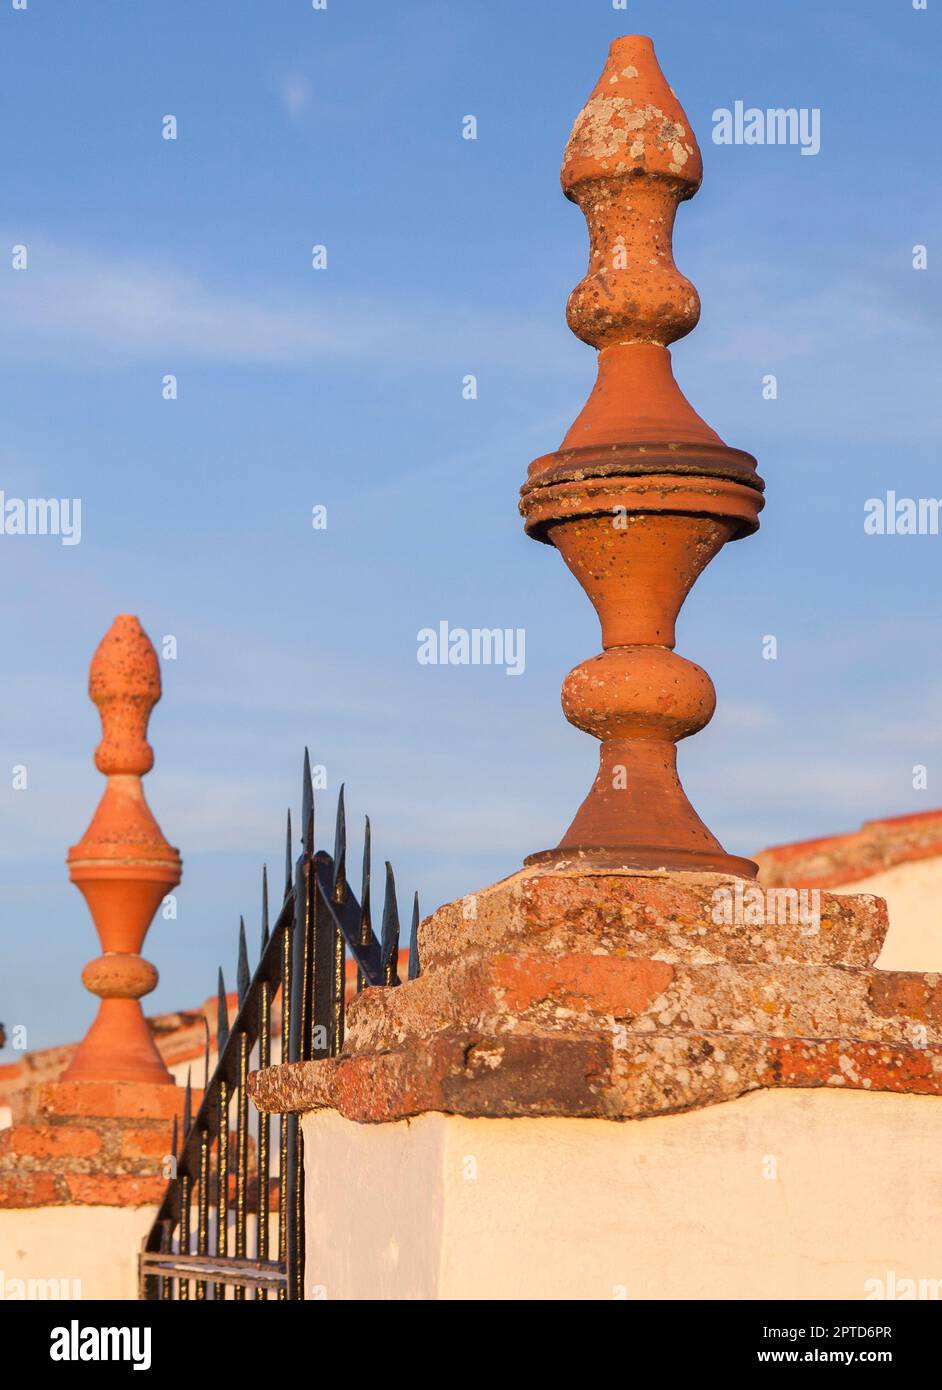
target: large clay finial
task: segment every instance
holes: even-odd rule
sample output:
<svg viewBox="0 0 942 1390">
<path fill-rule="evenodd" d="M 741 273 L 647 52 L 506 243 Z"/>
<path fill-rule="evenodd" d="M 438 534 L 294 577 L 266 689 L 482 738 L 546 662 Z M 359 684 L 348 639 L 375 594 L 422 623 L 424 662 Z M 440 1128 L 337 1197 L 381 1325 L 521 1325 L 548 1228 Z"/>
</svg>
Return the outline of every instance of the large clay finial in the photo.
<svg viewBox="0 0 942 1390">
<path fill-rule="evenodd" d="M 531 856 L 530 862 L 723 871 L 754 877 L 755 864 L 727 854 L 693 810 L 676 776 L 676 741 L 700 730 L 712 717 L 716 694 L 705 671 L 673 653 L 675 617 L 695 580 L 726 542 L 757 529 L 763 487 L 752 456 L 728 447 L 694 411 L 675 382 L 668 345 L 688 333 L 700 317 L 698 293 L 673 264 L 672 233 L 677 206 L 696 192 L 703 174 L 700 153 L 688 119 L 661 72 L 650 38 L 630 35 L 613 41 L 605 68 L 571 135 L 562 167 L 562 189 L 585 213 L 590 239 L 589 271 L 570 296 L 567 318 L 574 333 L 599 351 L 597 384 L 558 451 L 533 462 L 520 501 L 528 534 L 556 547 L 593 602 L 602 624 L 603 653 L 570 672 L 562 691 L 566 718 L 601 740 L 600 769 L 593 787 L 557 850 Z"/>
<path fill-rule="evenodd" d="M 96 651 L 90 668 L 89 694 L 101 714 L 102 738 L 94 756 L 97 769 L 108 777 L 105 792 L 85 835 L 68 853 L 69 876 L 86 898 L 104 953 L 85 967 L 81 978 L 88 989 L 101 998 L 98 1015 L 64 1076 L 71 1080 L 110 1080 L 172 1083 L 145 1021 L 139 999 L 157 986 L 157 970 L 138 954 L 153 916 L 163 897 L 181 880 L 181 862 L 178 852 L 167 843 L 144 798 L 141 777 L 153 766 L 153 753 L 145 737 L 150 714 L 161 693 L 160 671 L 155 650 L 136 617 L 119 614 Z"/>
</svg>

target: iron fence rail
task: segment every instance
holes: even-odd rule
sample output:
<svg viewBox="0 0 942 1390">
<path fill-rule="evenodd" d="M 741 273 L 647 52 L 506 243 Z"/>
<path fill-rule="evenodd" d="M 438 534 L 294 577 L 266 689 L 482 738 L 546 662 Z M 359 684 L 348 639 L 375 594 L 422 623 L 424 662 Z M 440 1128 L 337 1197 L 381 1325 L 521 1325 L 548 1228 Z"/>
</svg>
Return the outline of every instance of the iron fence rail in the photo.
<svg viewBox="0 0 942 1390">
<path fill-rule="evenodd" d="M 313 786 L 309 756 L 305 749 L 302 783 L 302 850 L 292 863 L 291 814 L 287 818 L 285 881 L 282 905 L 270 930 L 267 870 L 262 875 L 261 946 L 254 973 L 250 972 L 244 920 L 240 919 L 236 976 L 238 1009 L 230 1025 L 223 971 L 218 976 L 217 1060 L 210 1074 L 207 1030 L 204 1092 L 195 1116 L 190 1077 L 185 1090 L 181 1144 L 173 1130 L 174 1173 L 139 1257 L 139 1287 L 141 1299 L 300 1299 L 303 1295 L 303 1156 L 299 1116 L 268 1117 L 250 1109 L 247 1084 L 250 1067 L 271 1065 L 273 1042 L 282 1061 L 296 1062 L 338 1055 L 344 1043 L 347 958 L 356 964 L 356 988 L 397 986 L 400 927 L 393 870 L 387 861 L 381 935 L 374 934 L 371 916 L 371 833 L 366 817 L 360 898 L 355 895 L 346 876 L 346 828 L 343 786 L 338 798 L 333 855 L 315 849 Z M 414 900 L 409 955 L 409 979 L 420 973 L 417 945 L 418 898 Z"/>
</svg>

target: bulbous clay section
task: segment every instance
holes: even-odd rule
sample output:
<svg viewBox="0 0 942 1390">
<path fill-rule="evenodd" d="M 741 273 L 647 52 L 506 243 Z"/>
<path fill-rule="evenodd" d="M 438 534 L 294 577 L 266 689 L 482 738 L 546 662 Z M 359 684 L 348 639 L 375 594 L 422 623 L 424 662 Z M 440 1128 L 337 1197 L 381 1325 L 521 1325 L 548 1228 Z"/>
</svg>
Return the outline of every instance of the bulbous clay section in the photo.
<svg viewBox="0 0 942 1390">
<path fill-rule="evenodd" d="M 158 970 L 151 963 L 136 955 L 106 954 L 88 963 L 82 971 L 82 982 L 88 990 L 101 998 L 139 998 L 153 991 L 159 980 Z"/>
<path fill-rule="evenodd" d="M 591 185 L 581 190 L 578 200 L 587 221 L 591 244 L 589 272 L 571 293 L 567 306 L 567 323 L 576 336 L 599 349 L 629 343 L 653 343 L 664 347 L 691 332 L 700 318 L 700 298 L 693 284 L 677 270 L 672 253 L 672 234 L 678 194 L 666 184 L 646 185 L 638 178 L 628 183 Z"/>
<path fill-rule="evenodd" d="M 578 665 L 567 677 L 562 688 L 562 706 L 568 721 L 602 741 L 616 738 L 661 740 L 673 743 L 703 729 L 715 711 L 716 694 L 711 679 L 702 668 L 663 646 L 614 647 Z"/>
</svg>

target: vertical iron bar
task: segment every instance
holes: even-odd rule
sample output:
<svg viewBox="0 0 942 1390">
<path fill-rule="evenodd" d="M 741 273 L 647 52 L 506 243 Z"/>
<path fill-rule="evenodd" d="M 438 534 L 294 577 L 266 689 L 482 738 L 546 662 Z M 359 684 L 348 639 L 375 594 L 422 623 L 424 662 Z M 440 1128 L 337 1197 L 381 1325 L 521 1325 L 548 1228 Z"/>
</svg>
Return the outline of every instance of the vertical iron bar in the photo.
<svg viewBox="0 0 942 1390">
<path fill-rule="evenodd" d="M 191 1180 L 189 1174 L 184 1172 L 180 1177 L 180 1211 L 179 1234 L 179 1253 L 186 1255 L 190 1254 L 190 1222 Z M 188 1279 L 180 1278 L 178 1282 L 178 1300 L 183 1301 L 190 1301 L 190 1283 Z"/>
<path fill-rule="evenodd" d="M 307 921 L 311 882 L 311 858 L 306 850 L 298 862 L 296 877 L 292 935 L 291 980 L 292 990 L 288 1061 L 306 1060 L 306 1023 L 309 968 Z M 299 1297 L 298 1288 L 303 1257 L 301 1224 L 303 1203 L 302 1189 L 303 1175 L 301 1164 L 298 1116 L 291 1114 L 282 1117 L 285 1158 L 285 1258 L 287 1274 L 287 1298 L 293 1300 Z"/>
<path fill-rule="evenodd" d="M 289 1156 L 288 1115 L 281 1114 L 279 1126 L 278 1240 L 278 1259 L 284 1267 L 287 1263 L 288 1164 Z M 291 999 L 293 991 L 292 968 L 294 931 L 286 928 L 282 940 L 281 977 L 281 1048 L 280 1059 L 282 1063 L 288 1062 L 291 1018 Z M 279 1287 L 278 1296 L 279 1300 L 287 1298 L 287 1290 Z"/>
<path fill-rule="evenodd" d="M 325 1000 L 326 1012 L 324 1020 L 328 1028 L 327 1044 L 329 1055 L 336 1056 L 342 1048 L 344 1032 L 346 945 L 341 924 L 328 925 L 331 920 L 328 914 L 321 914 L 326 918 L 324 936 L 325 953 L 324 974 L 329 976 L 329 991 L 325 986 Z M 332 878 L 332 902 L 341 907 L 347 902 L 349 891 L 346 874 L 346 832 L 344 798 L 344 789 L 342 784 L 338 798 Z"/>
<path fill-rule="evenodd" d="M 291 1017 L 289 1032 L 289 1054 L 285 1061 L 294 1062 L 310 1059 L 310 981 L 311 957 L 308 926 L 312 888 L 311 877 L 311 862 L 313 858 L 314 816 L 313 788 L 308 750 L 305 749 L 302 782 L 302 853 L 298 860 L 295 875 L 295 896 L 292 932 L 292 982 Z"/>
<path fill-rule="evenodd" d="M 203 1130 L 200 1135 L 200 1162 L 198 1180 L 197 1213 L 198 1224 L 197 1229 L 197 1254 L 208 1255 L 209 1241 L 209 1226 L 208 1222 L 210 1166 L 209 1157 L 209 1135 Z M 206 1299 L 207 1285 L 205 1280 L 196 1280 L 196 1300 L 201 1301 Z"/>
<path fill-rule="evenodd" d="M 371 862 L 371 832 L 369 816 L 365 820 L 360 907 L 360 921 L 359 944 L 365 948 L 370 944 L 372 937 L 370 897 Z M 358 963 L 356 985 L 357 993 L 361 992 L 367 982 Z"/>
<path fill-rule="evenodd" d="M 331 1057 L 338 1055 L 343 1046 L 345 1021 L 346 951 L 342 928 L 338 922 L 332 929 L 333 941 L 331 1023 L 329 1044 Z"/>
<path fill-rule="evenodd" d="M 308 1059 L 311 1054 L 311 981 L 313 946 L 309 931 L 309 922 L 316 889 L 314 874 L 314 807 L 309 755 L 305 748 L 302 784 L 302 825 L 303 845 L 296 869 L 294 907 L 292 916 L 291 993 L 291 1014 L 288 1038 L 289 1052 L 288 1061 L 295 1062 Z M 300 1299 L 303 1274 L 303 1166 L 298 1115 L 283 1116 L 283 1124 L 286 1130 L 286 1247 L 287 1297 L 292 1300 Z"/>
<path fill-rule="evenodd" d="M 259 1112 L 257 1158 L 258 1187 L 256 1241 L 256 1257 L 260 1260 L 268 1260 L 269 1238 L 269 1153 L 271 1118 L 267 1113 Z M 266 981 L 260 985 L 259 1006 L 259 1068 L 264 1069 L 270 1065 L 271 1044 L 271 1019 L 270 986 Z M 267 1300 L 267 1290 L 256 1285 L 255 1300 Z"/>
<path fill-rule="evenodd" d="M 287 1299 L 296 1300 L 302 1298 L 303 1256 L 303 1165 L 298 1114 L 290 1114 L 283 1117 L 287 1124 L 288 1138 L 288 1196 L 286 1258 L 287 1280 Z"/>
<path fill-rule="evenodd" d="M 294 911 L 292 915 L 291 933 L 291 988 L 288 1036 L 288 1053 L 284 1061 L 295 1062 L 309 1059 L 308 1035 L 309 1031 L 310 973 L 310 955 L 307 926 L 309 910 L 310 887 L 309 860 L 306 853 L 299 858 L 296 873 Z"/>
<path fill-rule="evenodd" d="M 180 1187 L 177 1169 L 178 1142 L 177 1117 L 174 1113 L 172 1124 L 171 1146 L 172 1164 L 172 1182 L 179 1194 Z M 161 1233 L 161 1250 L 165 1253 L 172 1253 L 174 1222 L 169 1221 L 163 1225 Z M 165 1277 L 161 1280 L 160 1289 L 160 1299 L 165 1300 L 172 1300 L 172 1278 Z"/>
<path fill-rule="evenodd" d="M 246 1209 L 248 1142 L 248 1100 L 247 1085 L 249 1066 L 249 1053 L 248 1036 L 240 1031 L 237 1090 L 237 1114 L 235 1210 L 235 1255 L 238 1260 L 246 1257 Z M 235 1285 L 233 1297 L 237 1300 L 245 1300 L 245 1285 Z"/>
<path fill-rule="evenodd" d="M 150 1276 L 146 1280 L 148 1299 L 161 1300 L 169 1300 L 171 1296 L 171 1281 L 167 1276 L 159 1277 Z M 169 1253 L 171 1248 L 171 1238 L 172 1230 L 170 1222 L 163 1222 L 161 1226 L 159 1248 L 161 1253 Z"/>
<path fill-rule="evenodd" d="M 310 942 L 311 968 L 311 1044 L 309 1056 L 316 1059 L 333 1055 L 335 1020 L 334 1005 L 337 973 L 335 933 L 330 912 L 321 909 L 318 899 L 317 880 L 318 865 L 312 865 L 308 880 L 309 891 L 306 904 L 306 933 Z M 330 883 L 325 868 L 331 861 L 324 856 L 320 858 L 321 880 L 329 891 Z M 343 967 L 341 954 L 341 979 Z"/>
<path fill-rule="evenodd" d="M 228 1005 L 222 968 L 218 973 L 217 1010 L 217 1063 L 218 1091 L 217 1180 L 216 1203 L 217 1228 L 216 1233 L 216 1255 L 227 1255 L 228 1241 L 228 1209 L 229 1145 L 228 1118 L 230 1094 L 228 1080 L 220 1074 L 224 1055 L 229 1039 Z M 223 1299 L 225 1295 L 225 1285 L 219 1282 L 214 1282 L 214 1299 Z"/>
<path fill-rule="evenodd" d="M 219 1124 L 217 1154 L 217 1212 L 216 1257 L 225 1257 L 228 1252 L 229 1176 L 229 1121 L 228 1116 L 230 1095 L 228 1082 L 220 1077 L 218 1084 L 218 1114 Z M 225 1284 L 217 1282 L 214 1286 L 214 1299 L 223 1299 L 225 1295 Z"/>
<path fill-rule="evenodd" d="M 187 1255 L 191 1253 L 190 1246 L 190 1229 L 192 1190 L 192 1180 L 190 1174 L 185 1171 L 180 1176 L 180 1210 L 178 1246 L 180 1253 Z M 192 1125 L 192 1068 L 188 1068 L 183 1107 L 181 1153 L 185 1148 Z M 191 1282 L 181 1278 L 178 1282 L 178 1300 L 189 1301 L 191 1294 Z M 205 1025 L 205 1014 L 203 1020 Z"/>
</svg>

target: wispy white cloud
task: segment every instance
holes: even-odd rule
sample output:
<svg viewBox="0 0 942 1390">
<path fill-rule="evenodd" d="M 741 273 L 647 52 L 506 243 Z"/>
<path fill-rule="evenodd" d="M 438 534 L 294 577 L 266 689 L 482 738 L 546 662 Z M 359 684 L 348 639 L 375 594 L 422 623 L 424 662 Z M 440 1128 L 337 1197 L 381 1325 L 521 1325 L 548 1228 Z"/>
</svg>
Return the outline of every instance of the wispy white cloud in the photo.
<svg viewBox="0 0 942 1390">
<path fill-rule="evenodd" d="M 743 415 L 742 382 L 749 381 L 749 402 L 759 402 L 762 377 L 773 373 L 778 379 L 779 400 L 773 408 L 762 402 L 762 410 L 775 409 L 775 435 L 814 443 L 853 442 L 863 426 L 867 443 L 893 445 L 930 442 L 942 424 L 936 380 L 942 363 L 937 327 L 942 303 L 927 276 L 908 269 L 907 247 L 900 248 L 899 255 L 855 262 L 850 270 L 833 273 L 797 261 L 791 265 L 745 252 L 734 256 L 726 244 L 699 248 L 698 266 L 685 268 L 701 289 L 706 307 L 704 321 L 691 340 L 677 349 L 680 381 L 710 380 L 713 405 L 707 415 L 715 426 L 722 413 L 724 385 L 731 394 L 735 416 Z"/>
<path fill-rule="evenodd" d="M 458 303 L 443 307 L 405 286 L 385 303 L 339 296 L 313 271 L 317 284 L 305 301 L 263 291 L 237 293 L 214 286 L 208 278 L 168 262 L 35 240 L 30 245 L 29 270 L 0 276 L 0 314 L 6 329 L 0 341 L 0 362 L 40 361 L 81 370 L 151 360 L 170 370 L 180 362 L 297 367 L 341 359 L 381 362 L 387 368 L 440 361 L 479 362 L 511 372 L 569 371 L 572 362 L 565 333 L 550 340 L 542 323 L 517 315 L 494 314 Z"/>
<path fill-rule="evenodd" d="M 292 120 L 298 120 L 310 104 L 312 93 L 310 83 L 301 75 L 297 73 L 288 73 L 282 75 L 278 80 L 278 90 L 284 109 Z"/>
</svg>

